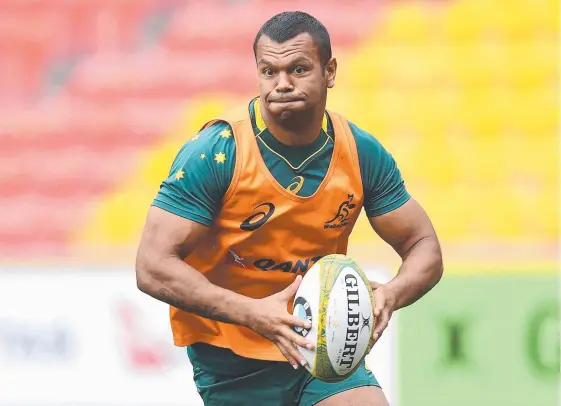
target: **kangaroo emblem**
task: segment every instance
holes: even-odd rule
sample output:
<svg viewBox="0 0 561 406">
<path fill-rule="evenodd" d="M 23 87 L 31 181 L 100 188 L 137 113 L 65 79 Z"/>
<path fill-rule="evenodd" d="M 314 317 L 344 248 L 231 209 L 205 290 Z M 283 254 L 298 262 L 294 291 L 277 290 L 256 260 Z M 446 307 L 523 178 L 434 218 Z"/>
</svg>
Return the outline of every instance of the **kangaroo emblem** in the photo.
<svg viewBox="0 0 561 406">
<path fill-rule="evenodd" d="M 324 228 L 337 228 L 345 226 L 349 215 L 351 210 L 355 208 L 356 204 L 352 203 L 354 197 L 353 193 L 348 195 L 348 200 L 341 203 L 338 208 L 336 215 L 330 220 L 326 222 Z"/>
</svg>

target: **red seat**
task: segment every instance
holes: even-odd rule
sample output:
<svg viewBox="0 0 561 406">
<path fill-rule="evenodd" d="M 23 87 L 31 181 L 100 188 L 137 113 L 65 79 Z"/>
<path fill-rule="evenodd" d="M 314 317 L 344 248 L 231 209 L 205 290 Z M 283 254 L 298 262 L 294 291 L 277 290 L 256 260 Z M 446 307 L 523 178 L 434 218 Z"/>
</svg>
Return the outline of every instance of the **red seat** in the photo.
<svg viewBox="0 0 561 406">
<path fill-rule="evenodd" d="M 5 196 L 15 197 L 31 193 L 37 195 L 49 197 L 82 196 L 94 197 L 105 192 L 122 178 L 134 163 L 134 155 L 130 149 L 121 148 L 117 147 L 112 151 L 98 152 L 82 148 L 63 149 L 46 151 L 39 149 L 30 149 L 15 153 L 4 154 L 0 155 L 0 188 Z"/>
<path fill-rule="evenodd" d="M 59 43 L 63 52 L 70 53 L 77 52 L 81 53 L 99 50 L 118 50 L 129 49 L 138 43 L 140 31 L 140 23 L 148 16 L 150 12 L 169 4 L 171 0 L 82 0 L 78 1 L 64 0 L 34 1 L 8 0 L 0 0 L 0 34 L 7 30 L 16 31 L 28 38 L 39 38 L 46 44 Z"/>
<path fill-rule="evenodd" d="M 14 101 L 21 99 L 25 100 L 32 94 L 39 90 L 43 75 L 48 61 L 62 46 L 61 42 L 57 41 L 52 34 L 56 32 L 57 22 L 57 17 L 51 14 L 33 13 L 25 14 L 11 13 L 3 9 L 0 13 L 0 90 L 1 102 Z"/>
<path fill-rule="evenodd" d="M 45 70 L 52 58 L 69 56 L 76 52 L 81 53 L 99 50 L 118 50 L 129 49 L 137 44 L 141 30 L 140 24 L 150 11 L 159 4 L 156 0 L 84 0 L 76 1 L 60 0 L 38 1 L 0 0 L 0 90 L 0 103 L 8 101 L 26 100 L 40 89 L 44 76 Z"/>
<path fill-rule="evenodd" d="M 93 195 L 104 192 L 119 179 L 119 175 L 128 168 L 132 154 L 139 144 L 133 145 L 128 138 L 110 130 L 121 128 L 124 134 L 132 130 L 123 127 L 127 121 L 120 121 L 124 116 L 131 126 L 135 120 L 118 111 L 111 113 L 109 109 L 91 109 L 92 105 L 81 105 L 62 98 L 58 103 L 49 103 L 8 115 L 0 123 L 0 190 L 12 196 L 31 193 L 47 196 L 82 195 Z M 88 125 L 96 126 L 106 132 L 102 142 L 107 145 L 102 149 L 91 148 L 87 141 L 95 131 L 89 132 L 83 128 Z M 60 141 L 62 135 L 66 138 L 67 145 Z M 81 128 L 86 136 L 86 141 L 82 137 Z"/>
<path fill-rule="evenodd" d="M 211 51 L 225 50 L 234 51 L 250 51 L 252 42 L 262 20 L 262 13 L 260 8 L 254 6 L 249 2 L 244 2 L 237 4 L 225 4 L 221 2 L 212 1 L 203 3 L 189 3 L 180 11 L 176 13 L 164 38 L 164 45 L 170 49 L 180 51 L 188 51 L 192 50 Z"/>
<path fill-rule="evenodd" d="M 161 7 L 169 1 L 143 0 L 60 0 L 38 1 L 0 0 L 0 116 L 0 208 L 2 215 L 2 226 L 0 230 L 0 254 L 4 259 L 13 256 L 63 254 L 71 234 L 80 227 L 91 204 L 128 174 L 134 164 L 135 154 L 139 146 L 152 142 L 169 124 L 178 107 L 176 103 L 119 100 L 111 104 L 64 98 L 36 105 L 29 103 L 30 95 L 39 90 L 46 69 L 54 58 L 88 50 L 123 50 L 138 44 L 141 24 L 152 7 Z"/>
<path fill-rule="evenodd" d="M 31 109 L 12 109 L 0 121 L 0 150 L 9 153 L 33 149 L 44 151 L 63 148 L 84 148 L 97 151 L 112 150 L 118 148 L 137 148 L 152 143 L 161 133 L 165 131 L 183 106 L 176 102 L 147 100 L 129 101 L 125 100 L 112 103 L 92 103 L 70 98 L 62 98 Z"/>
<path fill-rule="evenodd" d="M 21 16 L 28 15 L 26 16 L 38 15 L 48 13 L 52 9 L 52 5 L 59 0 L 36 0 L 34 1 L 30 0 L 26 1 L 18 0 L 0 0 L 0 15 L 4 15 L 8 14 L 13 15 L 18 14 Z"/>
<path fill-rule="evenodd" d="M 179 51 L 202 50 L 223 50 L 243 52 L 251 52 L 254 38 L 262 24 L 269 18 L 278 13 L 288 10 L 301 10 L 309 13 L 320 20 L 327 28 L 334 44 L 340 46 L 355 43 L 363 34 L 371 29 L 372 22 L 375 18 L 376 2 L 361 1 L 341 2 L 332 0 L 328 1 L 313 1 L 303 3 L 295 0 L 269 1 L 260 0 L 251 2 L 227 3 L 220 1 L 205 1 L 205 3 L 187 3 L 182 10 L 178 11 L 164 37 L 164 45 L 172 50 Z"/>
<path fill-rule="evenodd" d="M 63 254 L 66 249 L 69 234 L 87 219 L 86 215 L 90 202 L 81 198 L 72 198 L 72 196 L 66 196 L 62 198 L 48 198 L 31 194 L 0 199 L 0 211 L 2 215 L 2 226 L 0 230 L 0 255 L 5 259 L 12 257 L 22 257 L 26 259 L 32 259 L 31 255 L 44 255 Z"/>
<path fill-rule="evenodd" d="M 81 51 L 118 50 L 129 49 L 137 44 L 140 31 L 140 22 L 147 16 L 148 12 L 154 9 L 159 3 L 155 0 L 81 0 L 79 1 L 59 1 L 56 5 L 58 12 L 67 16 L 68 30 L 74 41 L 73 48 Z"/>
<path fill-rule="evenodd" d="M 104 101 L 131 99 L 155 98 L 183 100 L 199 93 L 222 92 L 232 92 L 253 93 L 256 89 L 255 66 L 252 54 L 196 52 L 179 55 L 164 51 L 151 51 L 132 55 L 121 54 L 117 55 L 98 55 L 93 59 L 79 67 L 69 87 L 71 94 L 75 97 L 87 100 Z M 234 74 L 231 66 L 237 67 Z"/>
</svg>

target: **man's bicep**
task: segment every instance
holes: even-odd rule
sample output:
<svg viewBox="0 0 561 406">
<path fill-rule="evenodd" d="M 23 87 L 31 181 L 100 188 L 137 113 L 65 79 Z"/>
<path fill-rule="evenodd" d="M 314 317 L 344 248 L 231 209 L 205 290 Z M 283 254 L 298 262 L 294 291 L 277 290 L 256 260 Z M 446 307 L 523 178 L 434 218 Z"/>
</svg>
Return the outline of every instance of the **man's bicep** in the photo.
<svg viewBox="0 0 561 406">
<path fill-rule="evenodd" d="M 369 217 L 370 224 L 376 233 L 385 241 L 402 257 L 406 256 L 413 246 L 419 241 L 425 238 L 436 238 L 436 234 L 432 224 L 426 212 L 415 199 L 411 198 L 398 208 L 392 211 L 379 216 Z"/>
<path fill-rule="evenodd" d="M 195 247 L 198 241 L 202 239 L 208 231 L 209 227 L 174 214 L 161 208 L 152 206 L 149 210 L 141 240 L 139 247 L 139 257 L 151 259 L 160 259 L 166 257 L 175 256 L 183 258 L 189 255 Z"/>
</svg>

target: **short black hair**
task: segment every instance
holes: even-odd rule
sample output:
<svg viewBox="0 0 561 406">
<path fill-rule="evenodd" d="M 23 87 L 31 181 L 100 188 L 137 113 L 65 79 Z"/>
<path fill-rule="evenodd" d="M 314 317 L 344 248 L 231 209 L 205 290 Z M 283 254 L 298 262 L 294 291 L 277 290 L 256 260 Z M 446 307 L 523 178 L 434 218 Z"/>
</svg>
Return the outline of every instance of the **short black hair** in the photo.
<svg viewBox="0 0 561 406">
<path fill-rule="evenodd" d="M 304 33 L 308 33 L 319 48 L 319 56 L 321 61 L 324 65 L 331 59 L 332 55 L 331 45 L 329 33 L 323 24 L 318 20 L 312 16 L 306 13 L 298 11 L 290 11 L 277 14 L 264 23 L 257 34 L 253 46 L 254 54 L 256 57 L 256 50 L 258 41 L 264 34 L 277 43 L 282 43 Z"/>
</svg>

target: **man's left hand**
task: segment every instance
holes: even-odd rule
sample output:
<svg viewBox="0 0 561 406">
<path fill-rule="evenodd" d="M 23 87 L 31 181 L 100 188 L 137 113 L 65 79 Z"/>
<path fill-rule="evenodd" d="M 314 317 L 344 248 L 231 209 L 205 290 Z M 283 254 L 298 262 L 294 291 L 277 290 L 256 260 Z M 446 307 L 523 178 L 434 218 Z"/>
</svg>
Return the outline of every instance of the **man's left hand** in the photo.
<svg viewBox="0 0 561 406">
<path fill-rule="evenodd" d="M 374 282 L 369 282 L 373 291 L 375 306 L 374 314 L 375 318 L 375 326 L 373 335 L 374 337 L 374 342 L 377 342 L 388 325 L 388 324 L 396 305 L 396 300 L 395 293 L 388 289 L 387 285 Z"/>
</svg>

